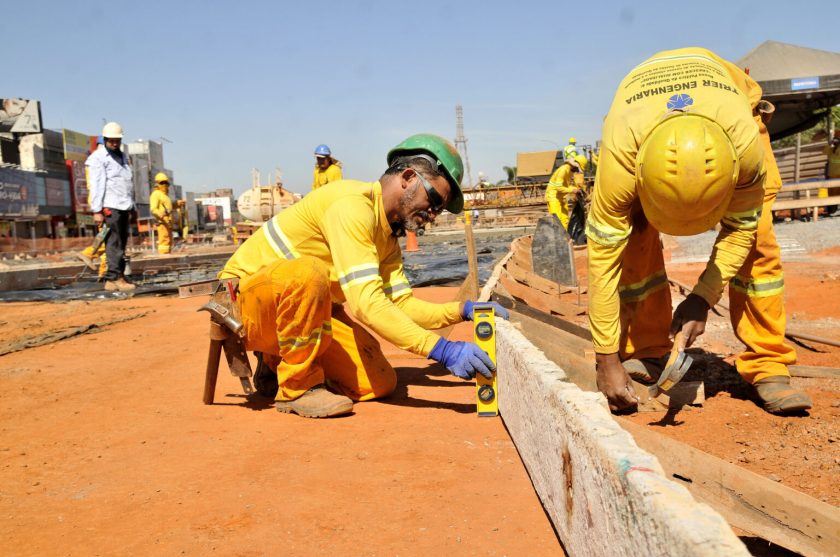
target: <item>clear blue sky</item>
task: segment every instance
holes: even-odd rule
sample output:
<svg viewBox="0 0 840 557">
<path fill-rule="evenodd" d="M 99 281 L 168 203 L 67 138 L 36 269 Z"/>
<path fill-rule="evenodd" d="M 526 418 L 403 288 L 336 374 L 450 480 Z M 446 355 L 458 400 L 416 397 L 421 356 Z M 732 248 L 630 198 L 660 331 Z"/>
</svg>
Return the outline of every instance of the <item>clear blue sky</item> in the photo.
<svg viewBox="0 0 840 557">
<path fill-rule="evenodd" d="M 455 104 L 462 104 L 473 179 L 483 170 L 494 181 L 503 178 L 502 165 L 514 165 L 516 151 L 542 150 L 564 145 L 569 135 L 576 135 L 579 143 L 594 143 L 618 82 L 636 64 L 659 50 L 700 45 L 734 61 L 767 39 L 836 52 L 840 44 L 832 22 L 839 10 L 836 0 L 801 3 L 717 1 L 697 2 L 426 1 L 413 3 L 358 0 L 305 2 L 191 1 L 164 2 L 15 2 L 2 8 L 0 32 L 5 48 L 0 96 L 40 99 L 45 127 L 97 134 L 104 118 L 122 123 L 128 140 L 168 137 L 164 157 L 179 183 L 192 192 L 232 186 L 238 193 L 250 186 L 250 169 L 257 166 L 265 175 L 280 166 L 286 186 L 301 193 L 310 190 L 314 146 L 326 142 L 345 166 L 345 178 L 375 180 L 384 172 L 386 151 L 409 134 L 425 131 L 455 138 Z"/>
</svg>

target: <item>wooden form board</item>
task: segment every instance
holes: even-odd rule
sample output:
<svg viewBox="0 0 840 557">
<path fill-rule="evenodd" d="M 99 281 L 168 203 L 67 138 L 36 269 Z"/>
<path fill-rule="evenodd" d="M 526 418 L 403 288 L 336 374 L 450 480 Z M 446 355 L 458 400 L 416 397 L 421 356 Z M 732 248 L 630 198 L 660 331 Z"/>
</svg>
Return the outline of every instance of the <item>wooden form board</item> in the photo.
<svg viewBox="0 0 840 557">
<path fill-rule="evenodd" d="M 706 505 L 696 502 L 685 488 L 667 479 L 661 466 L 653 456 L 638 448 L 630 435 L 619 427 L 610 414 L 601 394 L 585 392 L 569 381 L 566 373 L 543 355 L 512 324 L 499 320 L 497 324 L 497 354 L 500 412 L 527 469 L 536 490 L 569 555 L 574 556 L 644 555 L 649 556 L 748 556 L 748 551 L 719 514 Z"/>
</svg>

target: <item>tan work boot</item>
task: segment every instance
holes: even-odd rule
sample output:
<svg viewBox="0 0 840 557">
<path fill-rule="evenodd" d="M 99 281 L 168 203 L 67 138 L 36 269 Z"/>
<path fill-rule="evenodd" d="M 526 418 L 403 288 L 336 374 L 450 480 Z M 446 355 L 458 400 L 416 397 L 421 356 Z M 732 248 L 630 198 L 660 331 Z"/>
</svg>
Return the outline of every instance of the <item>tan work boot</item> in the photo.
<svg viewBox="0 0 840 557">
<path fill-rule="evenodd" d="M 128 282 L 122 277 L 121 277 L 113 281 L 106 281 L 104 286 L 105 290 L 110 291 L 115 291 L 126 292 L 133 291 L 136 287 L 135 285 Z"/>
<path fill-rule="evenodd" d="M 774 414 L 781 414 L 801 412 L 812 408 L 812 402 L 808 394 L 790 385 L 790 376 L 771 376 L 756 382 L 754 386 L 767 412 Z"/>
<path fill-rule="evenodd" d="M 320 418 L 336 416 L 351 413 L 353 406 L 353 401 L 347 397 L 329 392 L 322 383 L 321 384 L 311 388 L 300 397 L 291 401 L 276 401 L 275 406 L 278 411 L 284 413 L 295 413 L 303 417 Z"/>
<path fill-rule="evenodd" d="M 643 384 L 653 384 L 658 380 L 664 368 L 665 361 L 665 357 L 658 358 L 654 357 L 625 360 L 622 364 L 632 379 Z"/>
</svg>

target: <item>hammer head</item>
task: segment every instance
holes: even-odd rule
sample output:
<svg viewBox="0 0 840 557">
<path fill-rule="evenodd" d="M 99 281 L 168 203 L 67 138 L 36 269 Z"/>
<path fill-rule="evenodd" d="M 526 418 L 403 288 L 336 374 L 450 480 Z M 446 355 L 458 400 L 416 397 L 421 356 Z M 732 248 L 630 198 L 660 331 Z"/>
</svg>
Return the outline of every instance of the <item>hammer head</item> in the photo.
<svg viewBox="0 0 840 557">
<path fill-rule="evenodd" d="M 649 387 L 650 397 L 655 397 L 662 393 L 666 393 L 672 389 L 675 385 L 681 381 L 693 362 L 693 359 L 682 350 L 680 348 L 682 344 L 681 333 L 678 333 L 674 341 L 674 345 L 668 360 L 656 384 Z"/>
</svg>

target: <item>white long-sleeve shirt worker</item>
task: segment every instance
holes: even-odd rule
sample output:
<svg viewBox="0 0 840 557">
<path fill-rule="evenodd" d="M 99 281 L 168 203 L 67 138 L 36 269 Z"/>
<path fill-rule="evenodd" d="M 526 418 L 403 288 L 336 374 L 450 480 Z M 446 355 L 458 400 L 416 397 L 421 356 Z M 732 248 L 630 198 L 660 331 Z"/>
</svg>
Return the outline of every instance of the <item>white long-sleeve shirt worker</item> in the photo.
<svg viewBox="0 0 840 557">
<path fill-rule="evenodd" d="M 85 163 L 89 172 L 90 205 L 93 213 L 101 212 L 105 207 L 112 209 L 128 210 L 134 207 L 134 191 L 132 177 L 132 171 L 127 154 L 122 154 L 122 162 L 114 158 L 105 147 L 100 147 L 89 156 Z"/>
</svg>

